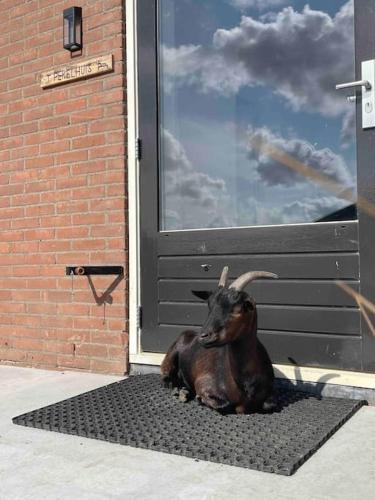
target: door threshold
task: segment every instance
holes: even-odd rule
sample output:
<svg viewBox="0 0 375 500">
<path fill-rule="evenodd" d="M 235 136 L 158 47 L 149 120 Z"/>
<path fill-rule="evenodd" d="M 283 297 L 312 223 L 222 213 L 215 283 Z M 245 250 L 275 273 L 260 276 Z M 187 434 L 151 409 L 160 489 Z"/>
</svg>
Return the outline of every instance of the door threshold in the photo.
<svg viewBox="0 0 375 500">
<path fill-rule="evenodd" d="M 321 368 L 273 364 L 276 378 L 283 379 L 294 380 L 300 382 L 305 382 L 346 386 L 362 388 L 375 389 L 375 373 L 369 373 Z M 160 353 L 142 352 L 141 354 L 130 354 L 130 364 L 134 366 L 132 372 L 136 371 L 137 365 L 154 367 L 151 371 L 155 372 L 155 368 L 160 365 L 165 355 Z"/>
</svg>

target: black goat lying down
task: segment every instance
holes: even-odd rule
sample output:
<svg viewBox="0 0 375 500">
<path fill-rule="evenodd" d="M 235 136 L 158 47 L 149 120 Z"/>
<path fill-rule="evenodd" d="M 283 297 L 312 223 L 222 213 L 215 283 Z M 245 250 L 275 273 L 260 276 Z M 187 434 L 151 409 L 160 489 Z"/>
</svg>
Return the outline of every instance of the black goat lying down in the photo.
<svg viewBox="0 0 375 500">
<path fill-rule="evenodd" d="M 257 314 L 255 301 L 243 290 L 247 284 L 258 278 L 278 278 L 275 274 L 262 271 L 249 272 L 242 275 L 227 288 L 228 267 L 224 267 L 217 290 L 213 292 L 192 292 L 198 297 L 208 302 L 209 313 L 200 333 L 190 330 L 184 331 L 168 350 L 161 366 L 162 378 L 165 384 L 173 387 L 182 402 L 194 397 L 207 406 L 224 413 L 234 412 L 239 413 L 246 413 L 254 411 L 270 411 L 273 407 L 272 395 L 274 374 L 271 362 L 266 350 L 257 337 Z"/>
</svg>

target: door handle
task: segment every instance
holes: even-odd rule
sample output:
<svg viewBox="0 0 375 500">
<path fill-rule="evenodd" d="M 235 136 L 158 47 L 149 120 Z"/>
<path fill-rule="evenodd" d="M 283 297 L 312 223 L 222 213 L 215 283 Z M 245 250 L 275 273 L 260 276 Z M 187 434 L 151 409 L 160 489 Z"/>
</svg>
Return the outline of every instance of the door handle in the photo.
<svg viewBox="0 0 375 500">
<path fill-rule="evenodd" d="M 347 89 L 355 87 L 361 87 L 362 115 L 362 129 L 375 128 L 375 60 L 361 61 L 361 80 L 344 83 L 336 85 L 336 90 Z M 354 101 L 353 96 L 348 99 L 352 102 Z"/>
<path fill-rule="evenodd" d="M 358 86 L 362 87 L 363 86 L 367 89 L 365 90 L 370 90 L 372 87 L 371 83 L 367 80 L 358 80 L 360 81 L 355 81 L 346 83 L 338 84 L 336 86 L 336 90 L 338 90 L 356 87 Z"/>
</svg>

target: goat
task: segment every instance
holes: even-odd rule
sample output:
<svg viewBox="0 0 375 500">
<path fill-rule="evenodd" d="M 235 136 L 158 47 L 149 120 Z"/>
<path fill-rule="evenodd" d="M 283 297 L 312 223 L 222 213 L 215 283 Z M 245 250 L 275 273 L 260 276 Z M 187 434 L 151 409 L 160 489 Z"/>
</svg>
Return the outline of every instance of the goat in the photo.
<svg viewBox="0 0 375 500">
<path fill-rule="evenodd" d="M 258 278 L 278 278 L 275 274 L 262 271 L 249 272 L 241 275 L 227 288 L 228 267 L 223 268 L 217 290 L 213 292 L 193 291 L 194 295 L 208 302 L 208 316 L 199 333 L 192 330 L 185 330 L 170 347 L 161 365 L 161 373 L 164 384 L 174 389 L 174 393 L 179 395 L 179 399 L 184 402 L 196 397 L 199 402 L 222 413 L 248 413 L 254 411 L 270 411 L 274 406 L 272 395 L 274 378 L 272 364 L 266 350 L 257 337 L 257 313 L 255 301 L 243 290 L 247 284 Z"/>
</svg>

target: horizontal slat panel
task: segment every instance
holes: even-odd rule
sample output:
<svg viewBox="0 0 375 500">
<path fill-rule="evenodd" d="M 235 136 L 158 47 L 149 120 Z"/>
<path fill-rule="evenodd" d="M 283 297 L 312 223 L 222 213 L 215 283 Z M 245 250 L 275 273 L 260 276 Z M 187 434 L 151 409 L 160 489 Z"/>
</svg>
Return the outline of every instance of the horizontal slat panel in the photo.
<svg viewBox="0 0 375 500">
<path fill-rule="evenodd" d="M 277 280 L 258 280 L 250 284 L 247 290 L 255 299 L 258 304 L 318 305 L 325 306 L 350 306 L 357 307 L 356 301 L 348 294 L 340 288 L 332 281 L 307 281 L 289 280 L 285 281 Z M 215 290 L 218 284 L 218 280 L 175 280 L 163 280 L 159 281 L 159 300 L 164 301 L 187 302 L 200 302 L 200 299 L 196 297 L 192 294 L 192 290 Z M 354 291 L 359 291 L 359 286 L 358 282 L 346 282 Z"/>
<path fill-rule="evenodd" d="M 361 338 L 336 335 L 319 335 L 303 333 L 285 332 L 265 332 L 259 331 L 259 338 L 266 347 L 273 363 L 287 364 L 291 364 L 292 360 L 302 366 L 310 366 L 351 370 L 361 370 Z M 166 352 L 169 347 L 177 337 L 187 327 L 175 325 L 161 325 L 158 331 L 158 335 L 148 336 L 143 345 L 145 351 L 154 352 Z"/>
<path fill-rule="evenodd" d="M 158 233 L 158 255 L 194 255 L 217 254 L 260 253 L 330 252 L 341 251 L 358 251 L 358 225 L 357 221 L 342 223 L 326 223 L 299 225 L 293 225 L 245 228 L 166 232 Z"/>
<path fill-rule="evenodd" d="M 297 331 L 308 332 L 359 335 L 360 330 L 359 315 L 359 311 L 355 309 L 337 308 L 309 307 L 275 306 L 261 306 L 258 306 L 258 325 L 260 329 L 269 330 Z M 168 324 L 202 325 L 207 316 L 207 305 L 204 303 L 159 303 L 159 323 Z"/>
<path fill-rule="evenodd" d="M 347 370 L 357 370 L 361 368 L 361 338 L 346 338 L 342 336 L 318 335 L 308 335 L 304 334 L 298 335 L 292 333 L 280 332 L 259 332 L 259 338 L 266 348 L 270 356 L 273 363 L 288 364 L 293 360 L 297 365 L 304 366 L 310 366 L 332 368 L 339 368 Z"/>
<path fill-rule="evenodd" d="M 248 255 L 228 256 L 224 255 L 200 257 L 159 257 L 159 278 L 191 278 L 195 279 L 210 278 L 218 279 L 222 270 L 225 265 L 229 266 L 229 276 L 234 279 L 244 272 L 255 270 L 262 270 L 276 273 L 282 279 L 358 279 L 358 254 L 334 253 L 330 254 L 322 254 L 268 255 L 254 256 Z M 201 267 L 205 265 L 209 268 Z"/>
</svg>

